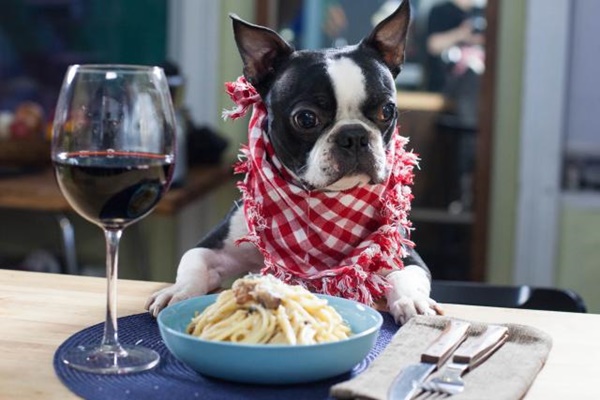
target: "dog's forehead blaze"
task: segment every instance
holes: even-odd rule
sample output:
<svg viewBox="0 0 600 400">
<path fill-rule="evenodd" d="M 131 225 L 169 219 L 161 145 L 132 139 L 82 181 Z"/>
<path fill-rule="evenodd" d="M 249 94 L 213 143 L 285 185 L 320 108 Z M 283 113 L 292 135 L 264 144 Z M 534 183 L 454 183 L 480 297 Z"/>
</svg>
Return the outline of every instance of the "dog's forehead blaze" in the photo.
<svg viewBox="0 0 600 400">
<path fill-rule="evenodd" d="M 338 106 L 337 115 L 338 119 L 347 118 L 360 112 L 361 105 L 367 97 L 365 77 L 363 71 L 355 61 L 348 57 L 343 56 L 334 58 L 327 59 L 327 71 L 333 87 Z"/>
</svg>

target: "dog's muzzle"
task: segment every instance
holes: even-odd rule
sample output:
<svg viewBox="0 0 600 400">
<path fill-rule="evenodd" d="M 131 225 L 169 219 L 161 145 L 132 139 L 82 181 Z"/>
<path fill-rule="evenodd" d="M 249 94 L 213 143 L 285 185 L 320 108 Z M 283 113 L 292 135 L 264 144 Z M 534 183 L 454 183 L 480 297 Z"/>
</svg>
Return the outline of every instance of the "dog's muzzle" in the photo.
<svg viewBox="0 0 600 400">
<path fill-rule="evenodd" d="M 377 143 L 375 143 L 374 135 L 362 126 L 358 125 L 346 126 L 334 135 L 332 153 L 334 162 L 337 166 L 336 170 L 337 174 L 336 178 L 340 179 L 347 176 L 359 175 L 363 174 L 368 176 L 372 183 L 380 183 L 382 178 L 382 172 L 380 169 L 385 160 L 379 158 L 384 156 L 384 152 L 377 152 Z"/>
</svg>

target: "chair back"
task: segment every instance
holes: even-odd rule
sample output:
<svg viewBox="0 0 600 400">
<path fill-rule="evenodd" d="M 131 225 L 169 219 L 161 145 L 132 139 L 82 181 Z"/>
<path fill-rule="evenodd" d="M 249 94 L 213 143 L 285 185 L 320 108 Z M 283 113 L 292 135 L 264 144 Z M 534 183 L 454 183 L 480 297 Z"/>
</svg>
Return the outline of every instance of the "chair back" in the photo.
<svg viewBox="0 0 600 400">
<path fill-rule="evenodd" d="M 557 311 L 578 312 L 583 313 L 587 311 L 584 301 L 578 294 L 571 290 L 556 288 L 538 288 L 525 285 L 512 286 L 506 285 L 495 285 L 475 282 L 433 280 L 432 285 L 431 297 L 441 303 L 447 303 L 486 306 L 531 309 Z"/>
</svg>

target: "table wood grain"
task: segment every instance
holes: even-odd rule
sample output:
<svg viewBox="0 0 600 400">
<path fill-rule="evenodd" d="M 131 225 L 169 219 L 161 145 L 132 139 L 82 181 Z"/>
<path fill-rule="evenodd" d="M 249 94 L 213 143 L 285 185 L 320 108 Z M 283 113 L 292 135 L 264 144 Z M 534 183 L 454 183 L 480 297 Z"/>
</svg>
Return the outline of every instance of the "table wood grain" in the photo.
<svg viewBox="0 0 600 400">
<path fill-rule="evenodd" d="M 76 398 L 59 380 L 55 374 L 52 363 L 54 354 L 59 345 L 74 333 L 104 320 L 106 299 L 105 295 L 106 283 L 104 279 L 78 276 L 0 270 L 0 399 L 63 399 Z M 165 286 L 165 284 L 120 280 L 118 284 L 119 295 L 118 308 L 119 315 L 123 316 L 142 312 L 144 303 L 149 293 Z"/>
<path fill-rule="evenodd" d="M 0 270 L 0 399 L 66 399 L 77 398 L 59 381 L 54 372 L 52 362 L 55 350 L 71 335 L 87 327 L 103 321 L 105 310 L 105 280 L 100 278 Z M 600 371 L 597 361 L 600 351 L 600 343 L 597 339 L 600 328 L 600 314 L 579 314 L 455 305 L 443 305 L 448 316 L 489 323 L 518 323 L 533 326 L 546 332 L 552 336 L 554 344 L 546 365 L 540 373 L 525 399 L 600 399 L 600 388 L 594 384 Z M 143 312 L 143 306 L 149 294 L 167 285 L 163 283 L 119 280 L 119 317 Z"/>
</svg>

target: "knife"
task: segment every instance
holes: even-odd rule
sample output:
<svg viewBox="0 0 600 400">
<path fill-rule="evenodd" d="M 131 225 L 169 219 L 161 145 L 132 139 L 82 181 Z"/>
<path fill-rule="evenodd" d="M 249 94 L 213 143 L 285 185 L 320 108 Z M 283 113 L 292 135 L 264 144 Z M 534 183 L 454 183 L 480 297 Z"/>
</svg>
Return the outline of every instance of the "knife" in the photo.
<svg viewBox="0 0 600 400">
<path fill-rule="evenodd" d="M 429 346 L 421 355 L 421 362 L 419 363 L 410 365 L 401 371 L 394 380 L 388 392 L 388 400 L 406 400 L 411 398 L 419 388 L 420 384 L 433 372 L 443 364 L 460 344 L 466 339 L 468 329 L 470 324 L 466 322 L 451 319 L 442 332 Z"/>
</svg>

